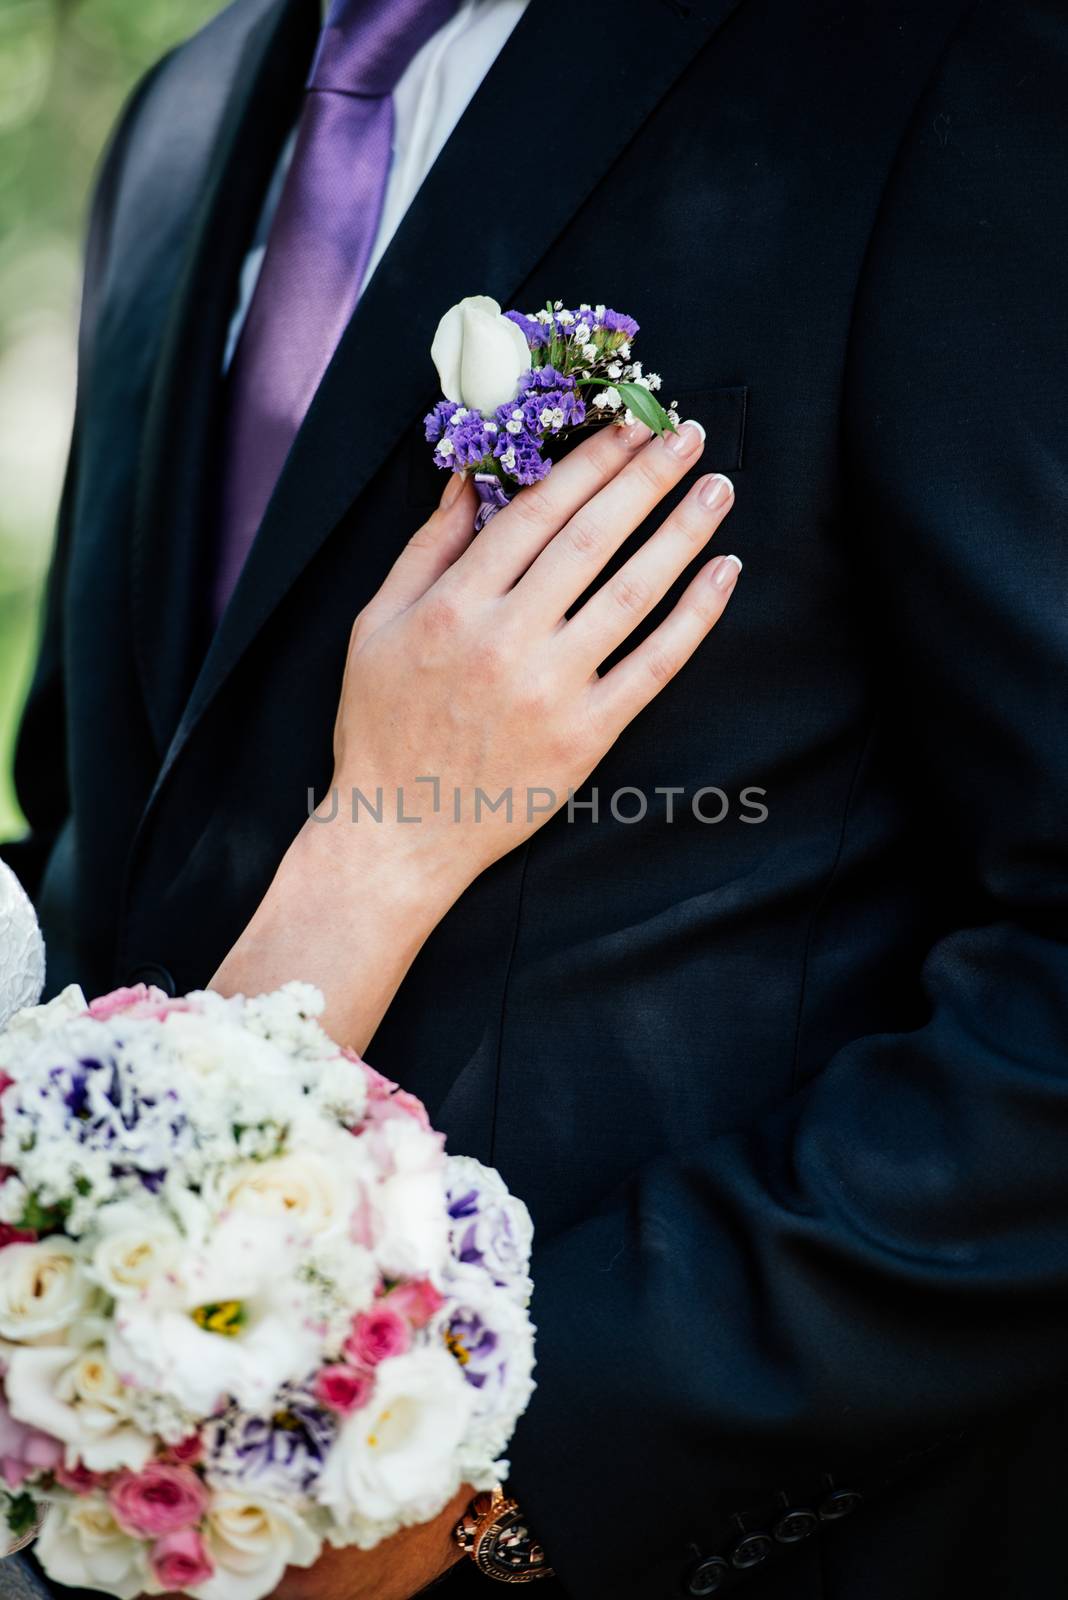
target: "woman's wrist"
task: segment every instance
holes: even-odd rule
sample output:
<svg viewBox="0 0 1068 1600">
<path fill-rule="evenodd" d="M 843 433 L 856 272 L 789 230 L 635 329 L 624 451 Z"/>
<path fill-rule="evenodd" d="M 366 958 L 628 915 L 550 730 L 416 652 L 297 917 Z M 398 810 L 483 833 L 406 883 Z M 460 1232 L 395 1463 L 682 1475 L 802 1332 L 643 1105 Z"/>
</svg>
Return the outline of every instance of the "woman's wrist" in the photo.
<svg viewBox="0 0 1068 1600">
<path fill-rule="evenodd" d="M 349 905 L 356 895 L 369 898 L 376 920 L 409 929 L 420 944 L 468 885 L 471 877 L 458 871 L 457 851 L 449 851 L 440 828 L 424 830 L 421 825 L 362 817 L 354 822 L 341 811 L 329 822 L 310 815 L 292 843 L 280 867 L 297 894 L 308 882 L 322 888 L 335 908 Z"/>
<path fill-rule="evenodd" d="M 338 1042 L 363 1051 L 425 939 L 466 886 L 443 858 L 400 833 L 395 824 L 349 823 L 340 814 L 331 822 L 307 821 L 287 851 L 262 902 L 212 980 L 211 987 L 223 993 L 259 993 L 296 978 L 318 986 L 327 1000 L 322 1024 Z"/>
</svg>

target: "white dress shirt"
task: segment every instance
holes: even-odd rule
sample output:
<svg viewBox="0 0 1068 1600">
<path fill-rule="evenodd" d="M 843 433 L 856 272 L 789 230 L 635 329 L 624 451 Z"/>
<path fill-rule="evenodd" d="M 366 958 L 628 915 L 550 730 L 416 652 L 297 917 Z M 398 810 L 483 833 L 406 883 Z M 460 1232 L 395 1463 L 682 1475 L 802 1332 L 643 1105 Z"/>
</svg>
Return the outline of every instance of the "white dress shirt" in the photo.
<svg viewBox="0 0 1068 1600">
<path fill-rule="evenodd" d="M 394 126 L 392 158 L 381 218 L 363 282 L 366 286 L 421 185 L 459 119 L 527 6 L 529 0 L 462 0 L 453 16 L 418 50 L 393 90 Z M 230 322 L 223 366 L 228 370 L 265 256 L 270 227 L 292 156 L 297 132 L 294 128 L 276 167 L 251 246 L 242 266 L 236 307 Z"/>
</svg>

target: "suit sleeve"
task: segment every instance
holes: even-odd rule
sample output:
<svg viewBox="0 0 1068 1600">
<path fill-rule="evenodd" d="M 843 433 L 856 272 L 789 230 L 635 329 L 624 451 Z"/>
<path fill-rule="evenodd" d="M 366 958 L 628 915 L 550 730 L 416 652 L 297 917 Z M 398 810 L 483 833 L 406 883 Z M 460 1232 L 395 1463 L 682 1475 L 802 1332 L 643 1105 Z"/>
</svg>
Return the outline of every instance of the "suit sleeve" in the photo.
<svg viewBox="0 0 1068 1600">
<path fill-rule="evenodd" d="M 854 1463 L 893 1461 L 917 1445 L 1035 1406 L 1068 1380 L 1068 411 L 1068 316 L 1064 260 L 1068 211 L 1068 18 L 1050 3 L 977 5 L 954 40 L 905 137 L 869 247 L 852 326 L 842 421 L 853 517 L 883 628 L 883 669 L 911 706 L 917 767 L 933 817 L 949 828 L 963 884 L 955 924 L 925 956 L 926 1025 L 908 1034 L 856 1038 L 803 1091 L 756 1125 L 715 1138 L 692 1161 L 647 1169 L 604 1210 L 535 1252 L 539 1390 L 514 1442 L 512 1484 L 570 1594 L 630 1597 L 675 1593 L 689 1544 L 739 1504 L 771 1504 L 782 1482 L 843 1478 Z"/>
<path fill-rule="evenodd" d="M 54 549 L 44 599 L 38 655 L 16 742 L 14 768 L 16 794 L 29 828 L 22 838 L 0 845 L 0 854 L 11 866 L 32 898 L 36 896 L 48 855 L 70 811 L 67 758 L 64 619 L 68 564 L 78 496 L 78 443 L 82 417 L 80 383 L 73 430 L 57 524 Z M 98 311 L 97 300 L 106 265 L 114 200 L 129 136 L 146 95 L 162 62 L 145 75 L 128 101 L 101 162 L 93 196 L 87 233 L 78 341 L 78 374 L 88 371 Z"/>
</svg>

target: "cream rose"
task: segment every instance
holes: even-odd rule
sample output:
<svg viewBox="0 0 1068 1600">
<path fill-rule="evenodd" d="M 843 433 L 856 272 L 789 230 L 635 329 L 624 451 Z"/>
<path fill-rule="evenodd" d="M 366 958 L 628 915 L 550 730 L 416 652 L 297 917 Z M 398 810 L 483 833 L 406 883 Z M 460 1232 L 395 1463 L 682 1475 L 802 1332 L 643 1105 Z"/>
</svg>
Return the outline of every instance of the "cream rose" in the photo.
<svg viewBox="0 0 1068 1600">
<path fill-rule="evenodd" d="M 420 1348 L 384 1361 L 376 1368 L 374 1393 L 369 1403 L 344 1422 L 320 1478 L 319 1498 L 360 1543 L 360 1521 L 396 1518 L 402 1524 L 425 1521 L 437 1514 L 460 1485 L 456 1456 L 472 1415 L 474 1389 L 465 1380 L 458 1364 L 442 1347 Z"/>
<path fill-rule="evenodd" d="M 53 1236 L 39 1242 L 11 1244 L 0 1250 L 0 1336 L 23 1344 L 63 1330 L 86 1312 L 94 1291 L 83 1270 L 76 1244 L 63 1236 Z"/>
<path fill-rule="evenodd" d="M 110 1205 L 99 1214 L 96 1242 L 86 1269 L 89 1276 L 116 1300 L 140 1297 L 156 1282 L 172 1271 L 183 1249 L 183 1236 L 160 1206 L 129 1199 Z"/>
<path fill-rule="evenodd" d="M 127 1396 L 101 1344 L 93 1344 L 81 1350 L 66 1346 L 13 1349 L 4 1379 L 9 1409 L 16 1420 L 45 1432 L 68 1446 L 68 1457 L 77 1457 L 90 1471 L 109 1472 L 125 1467 L 137 1472 L 152 1455 L 153 1442 L 130 1423 Z"/>
<path fill-rule="evenodd" d="M 50 1506 L 37 1540 L 37 1554 L 49 1577 L 61 1584 L 77 1589 L 101 1589 L 121 1600 L 132 1600 L 148 1586 L 150 1576 L 147 1559 L 148 1545 L 125 1534 L 115 1519 L 104 1495 L 94 1493 Z"/>
<path fill-rule="evenodd" d="M 454 306 L 441 318 L 430 350 L 446 398 L 490 415 L 499 407 L 516 398 L 521 378 L 531 367 L 531 354 L 525 337 L 518 326 L 502 314 L 499 304 L 488 296 L 469 296 Z"/>
<path fill-rule="evenodd" d="M 203 1541 L 216 1570 L 211 1578 L 188 1591 L 197 1600 L 254 1600 L 275 1590 L 287 1566 L 308 1567 L 318 1559 L 322 1543 L 295 1510 L 281 1503 L 220 1489 L 214 1493 L 210 1510 L 202 1527 Z"/>
<path fill-rule="evenodd" d="M 302 1232 L 318 1236 L 347 1225 L 354 1203 L 353 1185 L 345 1180 L 345 1175 L 319 1151 L 298 1150 L 266 1160 L 251 1161 L 223 1171 L 210 1191 L 211 1202 L 218 1211 L 238 1210 L 297 1224 Z M 350 1145 L 356 1144 L 351 1135 L 343 1134 Z"/>
</svg>

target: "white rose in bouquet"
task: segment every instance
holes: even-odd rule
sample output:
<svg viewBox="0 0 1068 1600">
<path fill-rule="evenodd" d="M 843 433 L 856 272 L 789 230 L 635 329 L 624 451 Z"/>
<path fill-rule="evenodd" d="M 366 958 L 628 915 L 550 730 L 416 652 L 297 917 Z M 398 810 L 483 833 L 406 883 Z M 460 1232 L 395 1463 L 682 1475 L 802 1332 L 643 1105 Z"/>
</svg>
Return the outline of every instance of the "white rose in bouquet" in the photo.
<svg viewBox="0 0 1068 1600">
<path fill-rule="evenodd" d="M 56 1438 L 67 1447 L 67 1455 L 93 1473 L 113 1472 L 121 1468 L 139 1471 L 154 1454 L 154 1441 L 130 1423 L 130 1397 L 111 1364 L 102 1343 L 78 1348 L 68 1345 L 14 1349 L 9 1359 L 4 1385 L 11 1414 L 18 1421 Z"/>
<path fill-rule="evenodd" d="M 87 1312 L 94 1288 L 85 1275 L 76 1243 L 62 1236 L 52 1236 L 40 1242 L 12 1244 L 0 1251 L 0 1336 L 23 1344 L 61 1331 Z"/>
<path fill-rule="evenodd" d="M 48 1574 L 58 1582 L 73 1588 L 93 1587 L 124 1600 L 134 1600 L 147 1586 L 150 1572 L 146 1545 L 120 1528 L 106 1495 L 97 1492 L 59 1502 L 52 1507 L 37 1538 L 36 1555 Z"/>
<path fill-rule="evenodd" d="M 116 1300 L 142 1298 L 151 1287 L 175 1268 L 185 1248 L 182 1231 L 159 1203 L 133 1198 L 112 1203 L 100 1212 L 94 1235 L 97 1240 L 86 1268 L 87 1274 L 106 1294 Z"/>
<path fill-rule="evenodd" d="M 444 395 L 450 400 L 489 415 L 516 397 L 523 375 L 531 369 L 531 353 L 522 330 L 502 313 L 499 303 L 486 295 L 469 296 L 451 308 L 440 320 L 430 352 L 436 366 Z"/>
<path fill-rule="evenodd" d="M 295 1510 L 279 1501 L 224 1490 L 217 1493 L 208 1512 L 203 1536 L 204 1548 L 214 1568 L 214 1576 L 195 1587 L 196 1600 L 254 1600 L 276 1589 L 287 1566 L 307 1567 L 313 1564 L 320 1554 L 321 1542 Z"/>
<path fill-rule="evenodd" d="M 220 1172 L 213 1180 L 210 1191 L 213 1204 L 221 1211 L 232 1209 L 275 1220 L 316 1239 L 348 1225 L 352 1184 L 345 1179 L 349 1176 L 321 1150 L 298 1149 L 260 1161 L 250 1161 Z M 356 1142 L 349 1137 L 346 1142 L 356 1150 Z"/>
</svg>

